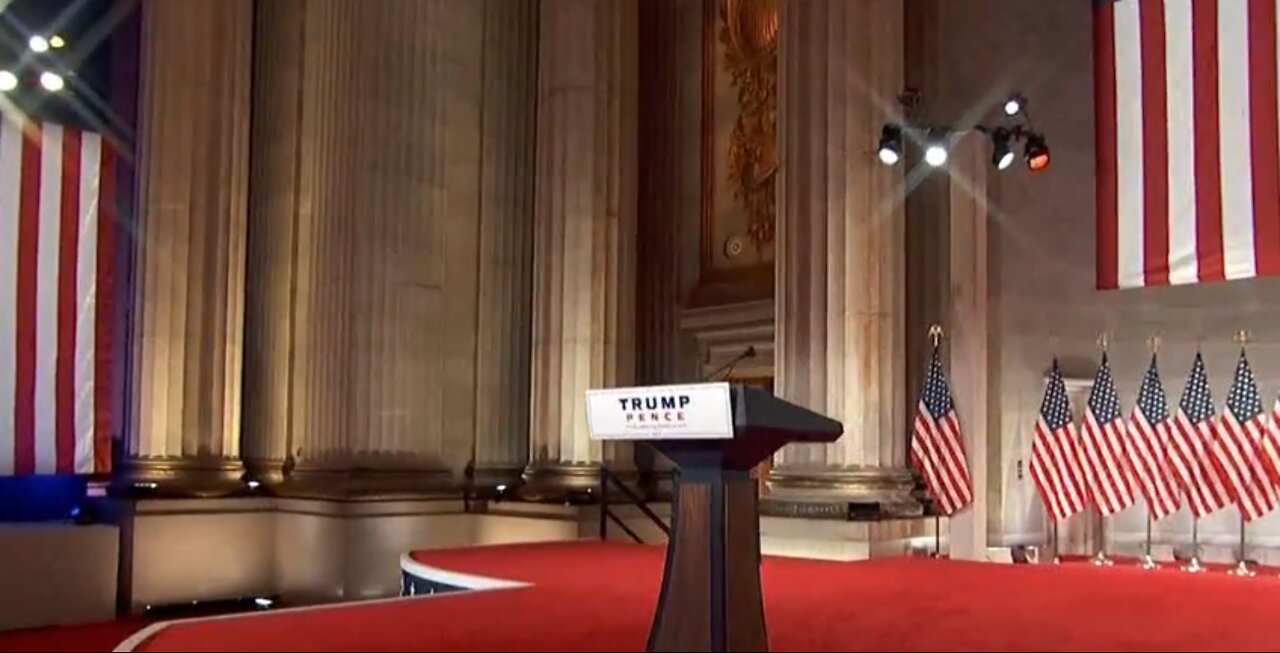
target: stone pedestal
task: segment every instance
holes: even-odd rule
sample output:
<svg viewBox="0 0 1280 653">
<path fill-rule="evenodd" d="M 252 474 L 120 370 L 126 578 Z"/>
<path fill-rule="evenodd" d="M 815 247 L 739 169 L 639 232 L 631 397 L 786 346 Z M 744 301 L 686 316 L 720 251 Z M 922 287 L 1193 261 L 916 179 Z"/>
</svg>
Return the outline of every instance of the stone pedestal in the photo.
<svg viewBox="0 0 1280 653">
<path fill-rule="evenodd" d="M 630 467 L 630 446 L 604 446 L 590 439 L 585 416 L 585 393 L 587 389 L 630 384 L 634 379 L 634 341 L 636 197 L 637 0 L 543 0 L 540 19 L 537 130 L 537 180 L 534 239 L 532 387 L 529 462 L 525 475 L 532 493 L 539 495 L 595 485 L 595 468 L 603 462 L 616 469 Z"/>
<path fill-rule="evenodd" d="M 903 85 L 903 5 L 902 1 L 783 0 L 780 81 L 781 184 L 777 272 L 777 388 L 781 397 L 842 421 L 846 435 L 834 444 L 789 446 L 777 455 L 769 483 L 772 497 L 789 500 L 827 500 L 874 505 L 887 514 L 919 512 L 912 495 L 914 480 L 906 465 L 904 345 L 904 240 L 901 169 L 880 165 L 875 154 L 882 124 L 896 119 L 894 102 Z"/>
</svg>

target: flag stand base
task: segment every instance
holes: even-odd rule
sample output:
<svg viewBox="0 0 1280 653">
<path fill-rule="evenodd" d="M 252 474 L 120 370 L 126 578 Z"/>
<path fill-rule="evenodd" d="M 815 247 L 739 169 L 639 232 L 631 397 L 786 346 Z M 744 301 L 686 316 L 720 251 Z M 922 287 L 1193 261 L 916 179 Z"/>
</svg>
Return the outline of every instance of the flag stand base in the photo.
<svg viewBox="0 0 1280 653">
<path fill-rule="evenodd" d="M 1240 577 L 1256 577 L 1256 572 L 1251 568 L 1250 568 L 1247 562 L 1243 560 L 1238 562 L 1237 566 L 1228 572 L 1230 575 Z"/>
<path fill-rule="evenodd" d="M 1100 551 L 1090 560 L 1094 566 L 1103 567 L 1109 567 L 1114 565 L 1114 562 L 1104 552 Z"/>
<path fill-rule="evenodd" d="M 1140 563 L 1140 568 L 1149 571 L 1158 569 L 1160 567 L 1155 560 L 1150 554 L 1145 554 Z"/>
<path fill-rule="evenodd" d="M 1204 567 L 1203 567 L 1198 556 L 1199 555 L 1193 555 L 1186 565 L 1181 569 L 1188 573 L 1202 573 L 1208 570 Z"/>
</svg>

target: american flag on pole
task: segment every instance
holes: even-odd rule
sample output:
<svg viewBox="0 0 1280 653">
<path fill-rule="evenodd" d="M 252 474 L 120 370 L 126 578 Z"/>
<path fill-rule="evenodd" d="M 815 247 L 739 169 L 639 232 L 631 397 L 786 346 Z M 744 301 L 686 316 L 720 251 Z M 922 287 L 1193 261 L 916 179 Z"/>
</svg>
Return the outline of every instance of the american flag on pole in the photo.
<svg viewBox="0 0 1280 653">
<path fill-rule="evenodd" d="M 110 465 L 112 308 L 110 303 L 113 261 L 114 156 L 100 135 L 54 124 L 20 123 L 0 118 L 0 476 L 22 475 L 107 473 Z"/>
<path fill-rule="evenodd" d="M 1197 519 L 1213 513 L 1227 504 L 1229 497 L 1214 469 L 1209 447 L 1214 440 L 1214 409 L 1202 355 L 1197 353 L 1191 374 L 1188 380 L 1170 432 L 1169 460 L 1193 515 Z"/>
<path fill-rule="evenodd" d="M 944 515 L 953 515 L 973 501 L 971 481 L 959 423 L 948 381 L 940 359 L 939 349 L 935 344 L 931 357 L 928 371 L 914 424 L 911 452 L 912 463 L 924 479 L 931 495 Z"/>
<path fill-rule="evenodd" d="M 1084 473 L 1080 460 L 1078 439 L 1072 419 L 1064 380 L 1057 360 L 1055 359 L 1033 438 L 1030 472 L 1042 501 L 1055 520 L 1062 520 L 1084 510 L 1088 497 Z"/>
<path fill-rule="evenodd" d="M 1280 487 L 1280 397 L 1278 397 L 1274 405 L 1271 418 L 1267 423 L 1263 438 L 1261 449 L 1263 458 L 1264 468 L 1273 485 Z"/>
<path fill-rule="evenodd" d="M 1154 353 L 1143 381 L 1136 404 L 1130 418 L 1126 453 L 1153 519 L 1158 520 L 1177 511 L 1180 503 L 1176 477 L 1172 477 L 1166 451 L 1170 437 L 1171 419 L 1166 396 L 1158 370 L 1157 358 Z"/>
<path fill-rule="evenodd" d="M 1264 466 L 1262 449 L 1264 436 L 1269 427 L 1266 414 L 1263 408 L 1254 376 L 1246 356 L 1242 350 L 1233 382 L 1212 446 L 1214 470 L 1238 507 L 1245 521 L 1252 521 L 1274 510 L 1277 505 L 1277 496 Z"/>
<path fill-rule="evenodd" d="M 1091 497 L 1102 515 L 1111 515 L 1128 507 L 1134 502 L 1133 485 L 1124 450 L 1127 429 L 1120 407 L 1117 393 L 1107 357 L 1104 352 L 1090 395 L 1081 432 L 1081 449 L 1083 453 L 1086 481 Z"/>
<path fill-rule="evenodd" d="M 1277 3 L 1266 0 L 1115 0 L 1095 2 L 1095 70 L 1097 185 L 1097 282 L 1102 289 L 1192 283 L 1280 274 L 1280 129 L 1277 117 Z"/>
</svg>

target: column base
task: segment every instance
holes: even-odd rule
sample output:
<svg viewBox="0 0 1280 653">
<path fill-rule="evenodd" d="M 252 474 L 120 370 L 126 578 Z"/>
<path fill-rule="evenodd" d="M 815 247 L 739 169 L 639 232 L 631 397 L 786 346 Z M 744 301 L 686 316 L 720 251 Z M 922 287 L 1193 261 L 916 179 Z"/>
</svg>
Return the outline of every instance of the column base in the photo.
<svg viewBox="0 0 1280 653">
<path fill-rule="evenodd" d="M 520 465 L 499 466 L 482 466 L 476 467 L 471 474 L 471 483 L 474 488 L 495 488 L 503 485 L 509 488 L 517 488 L 523 481 L 523 475 L 526 468 Z"/>
<path fill-rule="evenodd" d="M 766 479 L 767 496 L 761 510 L 766 514 L 794 517 L 837 518 L 851 521 L 903 517 L 916 517 L 923 514 L 923 505 L 916 492 L 917 481 L 913 473 L 905 468 L 866 467 L 868 468 L 816 469 L 784 468 L 771 470 Z"/>
<path fill-rule="evenodd" d="M 398 500 L 421 499 L 457 499 L 461 497 L 465 483 L 446 469 L 431 468 L 418 470 L 340 470 L 300 467 L 291 470 L 277 490 L 280 497 L 339 500 Z"/>
<path fill-rule="evenodd" d="M 520 494 L 522 498 L 532 501 L 547 501 L 579 503 L 592 503 L 599 491 L 600 479 L 600 464 L 591 464 L 532 463 L 523 469 L 523 484 Z"/>
<path fill-rule="evenodd" d="M 250 493 L 245 483 L 245 468 L 241 461 L 224 459 L 186 459 L 154 458 L 127 460 L 121 463 L 112 476 L 110 491 L 114 496 L 137 498 L 210 498 L 234 496 Z"/>
<path fill-rule="evenodd" d="M 282 460 L 273 460 L 255 461 L 247 460 L 244 464 L 246 471 L 245 477 L 247 482 L 255 482 L 268 489 L 276 489 L 284 483 L 286 476 L 286 463 Z"/>
</svg>

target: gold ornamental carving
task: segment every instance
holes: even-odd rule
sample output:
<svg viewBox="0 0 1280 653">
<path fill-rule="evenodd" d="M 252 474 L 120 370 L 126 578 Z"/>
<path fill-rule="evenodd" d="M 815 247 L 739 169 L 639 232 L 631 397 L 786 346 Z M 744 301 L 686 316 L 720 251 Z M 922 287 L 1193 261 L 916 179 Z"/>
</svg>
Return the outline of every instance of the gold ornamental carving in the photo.
<svg viewBox="0 0 1280 653">
<path fill-rule="evenodd" d="M 748 234 L 758 249 L 762 249 L 774 241 L 776 213 L 776 179 L 778 168 L 777 137 L 777 68 L 779 17 L 777 0 L 721 0 L 719 39 L 725 50 L 723 64 L 738 95 L 740 109 L 730 138 L 728 176 L 735 198 L 741 202 L 747 214 L 749 225 Z"/>
</svg>

